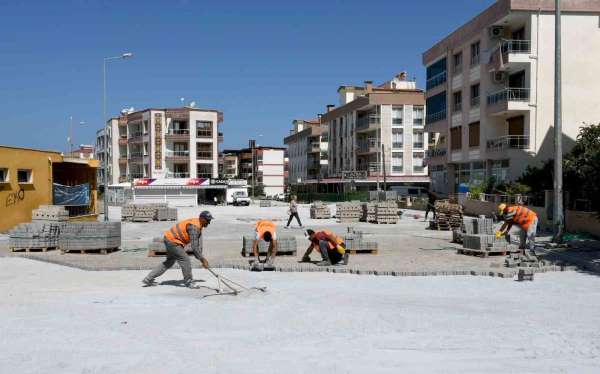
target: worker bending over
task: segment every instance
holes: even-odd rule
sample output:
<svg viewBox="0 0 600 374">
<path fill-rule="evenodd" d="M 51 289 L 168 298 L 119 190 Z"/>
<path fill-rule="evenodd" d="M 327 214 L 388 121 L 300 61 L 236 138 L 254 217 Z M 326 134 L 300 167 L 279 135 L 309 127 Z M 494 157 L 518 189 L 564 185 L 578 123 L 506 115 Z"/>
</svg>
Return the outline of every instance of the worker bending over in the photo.
<svg viewBox="0 0 600 374">
<path fill-rule="evenodd" d="M 255 238 L 253 244 L 253 254 L 255 259 L 252 270 L 260 270 L 259 251 L 259 241 L 263 240 L 269 244 L 266 262 L 264 268 L 266 270 L 272 270 L 274 267 L 274 259 L 277 253 L 277 248 L 276 225 L 272 221 L 266 220 L 258 220 L 255 225 Z"/>
<path fill-rule="evenodd" d="M 520 248 L 525 255 L 525 249 L 528 248 L 535 255 L 535 239 L 537 230 L 538 220 L 537 214 L 531 210 L 523 206 L 519 205 L 508 206 L 505 204 L 500 204 L 498 207 L 498 213 L 504 221 L 504 223 L 498 232 L 496 232 L 496 237 L 506 236 L 507 240 L 509 239 L 508 234 L 513 224 L 515 224 L 519 226 L 521 230 L 520 235 Z"/>
<path fill-rule="evenodd" d="M 193 254 L 202 264 L 203 268 L 208 268 L 209 264 L 202 252 L 203 248 L 202 241 L 202 229 L 210 224 L 213 218 L 210 212 L 202 211 L 198 218 L 183 220 L 164 233 L 164 240 L 167 256 L 166 260 L 149 273 L 142 281 L 145 286 L 151 286 L 156 285 L 154 279 L 160 276 L 177 262 L 181 268 L 183 275 L 184 284 L 188 287 L 192 286 L 193 279 L 191 262 L 184 248 L 190 242 Z"/>
<path fill-rule="evenodd" d="M 305 231 L 308 237 L 308 239 L 311 243 L 307 249 L 302 259 L 303 262 L 310 262 L 310 255 L 313 249 L 317 250 L 321 253 L 322 261 L 316 264 L 319 266 L 328 266 L 339 263 L 341 260 L 345 266 L 348 264 L 348 253 L 346 252 L 345 245 L 342 239 L 328 230 L 324 230 L 316 232 L 310 229 Z"/>
</svg>

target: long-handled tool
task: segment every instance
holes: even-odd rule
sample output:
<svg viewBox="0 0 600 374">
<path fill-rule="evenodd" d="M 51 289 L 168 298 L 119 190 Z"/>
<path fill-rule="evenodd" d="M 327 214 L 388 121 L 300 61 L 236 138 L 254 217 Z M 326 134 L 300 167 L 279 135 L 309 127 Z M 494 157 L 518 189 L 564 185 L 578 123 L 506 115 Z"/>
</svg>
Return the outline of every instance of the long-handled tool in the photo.
<svg viewBox="0 0 600 374">
<path fill-rule="evenodd" d="M 220 292 L 217 294 L 227 295 L 225 294 L 233 295 L 237 295 L 242 291 L 232 286 L 234 285 L 240 288 L 245 291 L 257 290 L 262 292 L 266 292 L 266 287 L 247 287 L 240 284 L 215 272 L 210 268 L 206 268 L 217 280 L 219 284 L 219 290 L 221 290 L 221 284 L 225 285 L 225 286 L 231 290 L 230 292 Z M 209 296 L 211 295 L 206 295 Z"/>
</svg>

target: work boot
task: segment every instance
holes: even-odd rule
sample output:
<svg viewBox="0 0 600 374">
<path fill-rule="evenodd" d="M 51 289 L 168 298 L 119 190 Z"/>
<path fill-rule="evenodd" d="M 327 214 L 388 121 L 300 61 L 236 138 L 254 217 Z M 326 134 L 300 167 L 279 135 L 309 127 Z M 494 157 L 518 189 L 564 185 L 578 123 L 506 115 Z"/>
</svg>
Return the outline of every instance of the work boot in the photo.
<svg viewBox="0 0 600 374">
<path fill-rule="evenodd" d="M 193 279 L 187 279 L 189 280 L 184 280 L 184 286 L 188 288 L 195 288 Z"/>
<path fill-rule="evenodd" d="M 255 261 L 252 265 L 250 270 L 259 272 L 263 270 L 262 264 L 259 261 Z"/>
<path fill-rule="evenodd" d="M 320 266 L 332 266 L 332 264 L 330 260 L 328 259 L 320 261 L 315 265 Z"/>
<path fill-rule="evenodd" d="M 301 260 L 301 262 L 306 263 L 312 262 L 311 261 L 311 260 L 309 256 L 303 256 Z"/>
<path fill-rule="evenodd" d="M 350 252 L 346 251 L 343 256 L 343 257 L 342 261 L 343 265 L 347 265 L 349 261 L 349 253 Z"/>
<path fill-rule="evenodd" d="M 263 267 L 263 270 L 267 271 L 271 271 L 275 269 L 274 265 L 274 261 L 272 257 L 268 257 L 266 260 L 266 262 Z"/>
<path fill-rule="evenodd" d="M 158 284 L 152 279 L 145 278 L 142 280 L 143 286 L 144 287 L 148 287 L 155 286 Z"/>
</svg>

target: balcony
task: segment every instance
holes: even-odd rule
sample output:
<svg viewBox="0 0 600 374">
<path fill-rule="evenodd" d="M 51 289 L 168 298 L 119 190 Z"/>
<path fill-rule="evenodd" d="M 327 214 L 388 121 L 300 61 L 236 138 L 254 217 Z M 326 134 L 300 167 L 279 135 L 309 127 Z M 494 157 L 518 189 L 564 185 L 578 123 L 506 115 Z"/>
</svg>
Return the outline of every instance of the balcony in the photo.
<svg viewBox="0 0 600 374">
<path fill-rule="evenodd" d="M 428 113 L 426 117 L 426 124 L 425 128 L 424 128 L 426 132 L 441 133 L 446 132 L 448 127 L 446 119 L 447 117 L 447 110 L 444 108 L 443 110 L 433 113 Z"/>
<path fill-rule="evenodd" d="M 189 129 L 169 129 L 165 135 L 165 139 L 172 140 L 189 140 L 190 136 L 190 134 Z"/>
<path fill-rule="evenodd" d="M 447 154 L 447 149 L 445 148 L 431 148 L 426 151 L 426 157 L 428 158 L 432 158 L 445 157 Z"/>
<path fill-rule="evenodd" d="M 144 156 L 143 152 L 139 151 L 141 152 L 130 152 L 128 155 L 128 159 L 131 160 L 142 160 Z"/>
<path fill-rule="evenodd" d="M 120 175 L 118 179 L 119 183 L 123 183 L 128 181 L 128 179 L 127 175 Z"/>
<path fill-rule="evenodd" d="M 357 154 L 365 154 L 376 153 L 378 150 L 378 145 L 381 143 L 378 143 L 376 138 L 369 138 L 365 139 L 362 139 L 357 142 L 358 143 Z"/>
<path fill-rule="evenodd" d="M 144 178 L 144 177 L 143 173 L 130 173 L 129 176 L 131 179 L 135 179 Z"/>
<path fill-rule="evenodd" d="M 165 175 L 166 175 L 167 178 L 188 178 L 190 177 L 190 173 L 188 172 L 177 172 L 167 171 Z"/>
<path fill-rule="evenodd" d="M 529 111 L 530 88 L 506 88 L 489 95 L 487 96 L 487 114 L 490 116 L 500 116 L 508 114 L 510 112 L 518 113 L 519 112 Z"/>
<path fill-rule="evenodd" d="M 357 132 L 373 131 L 380 127 L 381 120 L 379 114 L 370 114 L 365 116 L 357 118 L 356 125 Z"/>
<path fill-rule="evenodd" d="M 196 152 L 196 159 L 201 160 L 212 160 L 212 150 L 208 151 L 202 151 L 202 150 Z"/>
<path fill-rule="evenodd" d="M 437 74 L 428 79 L 427 78 L 426 86 L 426 90 L 430 90 L 447 82 L 447 73 L 448 72 L 444 71 L 442 72 Z"/>
<path fill-rule="evenodd" d="M 165 159 L 165 160 L 174 161 L 185 161 L 189 160 L 189 150 L 180 150 L 176 151 L 172 150 L 166 150 Z"/>
<path fill-rule="evenodd" d="M 119 163 L 126 163 L 128 158 L 127 159 L 127 155 L 121 155 L 119 158 Z"/>
<path fill-rule="evenodd" d="M 126 136 L 121 136 L 118 140 L 118 144 L 124 146 L 128 144 L 128 141 Z"/>
<path fill-rule="evenodd" d="M 307 152 L 310 153 L 320 153 L 321 150 L 319 142 L 315 142 L 307 144 Z"/>
<path fill-rule="evenodd" d="M 529 149 L 529 135 L 507 135 L 495 139 L 491 139 L 487 141 L 487 152 L 501 152 L 509 150 L 524 150 Z"/>
<path fill-rule="evenodd" d="M 500 47 L 493 51 L 491 56 L 489 65 L 492 70 L 507 70 L 515 67 L 520 64 L 527 64 L 531 62 L 529 56 L 531 53 L 531 44 L 530 40 L 505 40 L 507 39 L 501 41 Z"/>
</svg>

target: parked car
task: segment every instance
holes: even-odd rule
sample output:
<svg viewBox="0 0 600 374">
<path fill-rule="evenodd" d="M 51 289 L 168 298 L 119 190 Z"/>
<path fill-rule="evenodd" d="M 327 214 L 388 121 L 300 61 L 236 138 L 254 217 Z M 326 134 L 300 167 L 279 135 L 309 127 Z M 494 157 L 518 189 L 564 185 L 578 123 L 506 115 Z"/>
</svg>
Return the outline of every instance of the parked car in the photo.
<svg viewBox="0 0 600 374">
<path fill-rule="evenodd" d="M 245 188 L 236 188 L 234 189 L 228 189 L 226 197 L 227 200 L 227 204 L 231 204 L 235 206 L 239 206 L 242 205 L 247 206 L 251 204 L 251 200 L 248 196 L 247 189 Z"/>
</svg>

